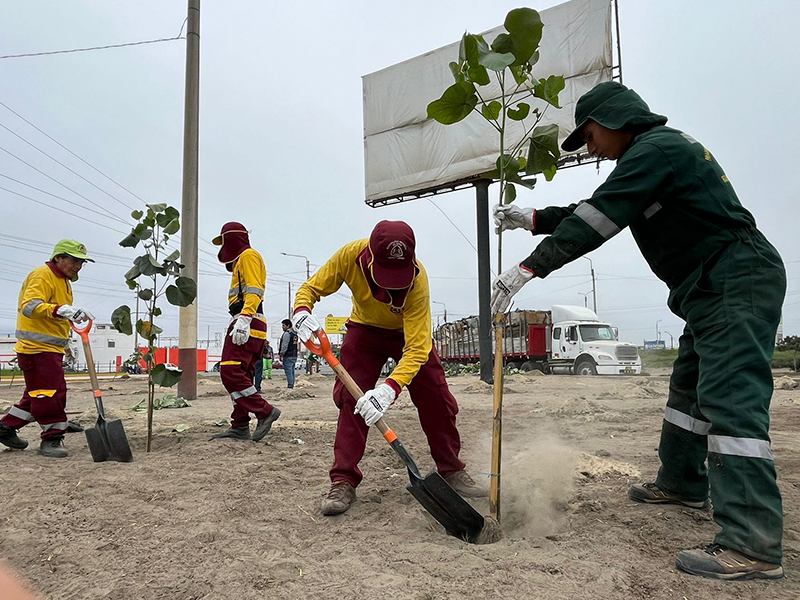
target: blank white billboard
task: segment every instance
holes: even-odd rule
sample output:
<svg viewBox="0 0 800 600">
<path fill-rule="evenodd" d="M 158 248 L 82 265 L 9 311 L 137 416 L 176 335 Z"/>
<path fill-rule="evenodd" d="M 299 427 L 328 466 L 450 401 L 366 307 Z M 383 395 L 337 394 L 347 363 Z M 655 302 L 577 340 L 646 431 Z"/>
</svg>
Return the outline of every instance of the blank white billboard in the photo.
<svg viewBox="0 0 800 600">
<path fill-rule="evenodd" d="M 470 178 L 493 169 L 498 155 L 498 134 L 481 116 L 474 113 L 459 123 L 445 126 L 427 118 L 427 105 L 438 98 L 454 82 L 448 64 L 458 60 L 459 41 L 363 77 L 365 170 L 366 201 L 372 201 L 428 191 Z M 612 78 L 612 33 L 610 0 L 573 0 L 540 12 L 544 28 L 539 50 L 540 58 L 533 71 L 533 76 L 563 75 L 566 86 L 559 96 L 562 109 L 549 107 L 539 125 L 558 124 L 560 143 L 574 127 L 574 107 L 579 97 L 594 86 Z M 508 123 L 507 147 L 518 142 L 523 134 L 523 124 L 532 125 L 532 117 L 525 121 Z M 481 93 L 486 101 L 500 97 L 499 85 L 481 87 Z M 489 44 L 505 28 L 500 26 L 482 34 Z M 533 98 L 525 101 L 544 110 L 545 103 Z"/>
</svg>

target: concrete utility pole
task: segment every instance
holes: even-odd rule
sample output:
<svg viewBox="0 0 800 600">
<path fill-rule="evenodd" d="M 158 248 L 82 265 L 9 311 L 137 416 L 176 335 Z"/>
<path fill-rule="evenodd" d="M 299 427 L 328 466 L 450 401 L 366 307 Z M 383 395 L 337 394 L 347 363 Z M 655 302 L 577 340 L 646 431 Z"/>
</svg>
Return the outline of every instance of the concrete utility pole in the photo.
<svg viewBox="0 0 800 600">
<path fill-rule="evenodd" d="M 181 262 L 186 266 L 181 274 L 198 282 L 198 161 L 199 139 L 199 63 L 200 41 L 200 0 L 188 0 L 188 24 L 186 38 L 185 102 L 181 242 Z M 197 349 L 198 327 L 197 316 L 198 298 L 189 307 L 180 307 L 179 318 L 179 362 L 184 374 L 178 384 L 178 395 L 187 399 L 195 399 L 197 395 Z"/>
</svg>

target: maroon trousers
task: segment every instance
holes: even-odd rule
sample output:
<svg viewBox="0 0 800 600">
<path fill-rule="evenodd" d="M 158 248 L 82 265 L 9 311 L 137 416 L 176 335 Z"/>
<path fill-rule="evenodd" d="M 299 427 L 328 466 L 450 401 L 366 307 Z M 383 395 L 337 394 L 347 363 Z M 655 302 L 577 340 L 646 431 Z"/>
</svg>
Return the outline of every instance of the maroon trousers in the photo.
<svg viewBox="0 0 800 600">
<path fill-rule="evenodd" d="M 458 408 L 456 400 L 448 388 L 442 365 L 434 346 L 430 352 L 428 360 L 407 387 L 412 401 L 417 408 L 421 426 L 427 438 L 432 457 L 439 473 L 445 476 L 463 469 L 466 464 L 459 459 L 461 445 L 456 423 Z M 341 349 L 340 362 L 364 392 L 373 389 L 380 375 L 381 369 L 390 356 L 396 361 L 400 360 L 405 341 L 403 332 L 387 330 L 355 323 L 348 323 L 346 336 Z M 346 481 L 356 487 L 364 477 L 357 466 L 364 454 L 369 428 L 360 415 L 353 414 L 356 401 L 337 378 L 332 398 L 339 409 L 339 415 L 334 448 L 334 464 L 330 471 L 331 482 Z"/>
<path fill-rule="evenodd" d="M 253 381 L 256 364 L 261 358 L 265 343 L 266 333 L 266 324 L 254 318 L 251 323 L 251 335 L 245 344 L 241 345 L 234 344 L 230 335 L 234 322 L 229 325 L 224 341 L 220 365 L 220 372 L 222 383 L 230 395 L 233 403 L 233 411 L 231 417 L 231 426 L 236 428 L 248 426 L 250 418 L 249 414 L 253 413 L 258 419 L 266 418 L 274 407 L 269 403 L 258 393 Z"/>
<path fill-rule="evenodd" d="M 17 354 L 19 367 L 23 372 L 26 387 L 22 398 L 0 421 L 9 428 L 18 429 L 35 420 L 42 428 L 41 439 L 64 436 L 67 426 L 67 417 L 65 411 L 67 396 L 67 390 L 62 363 L 64 354 L 49 351 L 35 354 Z"/>
</svg>

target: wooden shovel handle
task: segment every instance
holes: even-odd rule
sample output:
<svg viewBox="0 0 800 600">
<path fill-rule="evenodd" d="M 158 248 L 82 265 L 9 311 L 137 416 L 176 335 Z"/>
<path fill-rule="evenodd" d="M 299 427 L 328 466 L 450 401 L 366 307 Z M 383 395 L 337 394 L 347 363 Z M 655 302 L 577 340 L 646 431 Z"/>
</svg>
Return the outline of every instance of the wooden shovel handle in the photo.
<svg viewBox="0 0 800 600">
<path fill-rule="evenodd" d="M 333 353 L 328 337 L 324 330 L 321 328 L 314 333 L 318 340 L 318 344 L 311 339 L 303 342 L 310 351 L 324 358 L 334 371 L 350 394 L 357 400 L 365 394 Z M 385 422 L 382 418 L 374 424 L 390 444 L 398 437 Z"/>
</svg>

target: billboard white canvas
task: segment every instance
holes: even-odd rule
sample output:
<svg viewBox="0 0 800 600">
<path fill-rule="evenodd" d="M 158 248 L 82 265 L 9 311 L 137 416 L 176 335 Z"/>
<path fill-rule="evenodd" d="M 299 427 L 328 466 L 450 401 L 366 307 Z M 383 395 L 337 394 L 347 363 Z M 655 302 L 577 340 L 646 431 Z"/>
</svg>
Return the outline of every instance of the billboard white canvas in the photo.
<svg viewBox="0 0 800 600">
<path fill-rule="evenodd" d="M 448 64 L 458 60 L 458 42 L 449 45 L 363 77 L 365 168 L 366 201 L 372 201 L 420 193 L 463 181 L 492 169 L 498 154 L 497 132 L 479 115 L 474 113 L 457 124 L 446 126 L 427 119 L 427 104 L 438 98 L 454 82 Z M 610 80 L 612 75 L 612 36 L 610 0 L 574 0 L 540 12 L 544 28 L 539 51 L 541 58 L 532 71 L 535 76 L 564 75 L 566 86 L 559 96 L 562 109 L 549 107 L 539 125 L 558 124 L 561 142 L 574 127 L 574 107 L 579 97 L 598 83 Z M 511 146 L 523 136 L 523 124 L 532 125 L 532 118 L 523 122 L 510 122 L 507 138 Z M 504 28 L 500 26 L 482 34 L 489 44 Z M 496 99 L 500 94 L 499 85 L 494 84 L 485 100 Z M 544 109 L 546 103 L 530 98 L 528 104 Z"/>
</svg>

